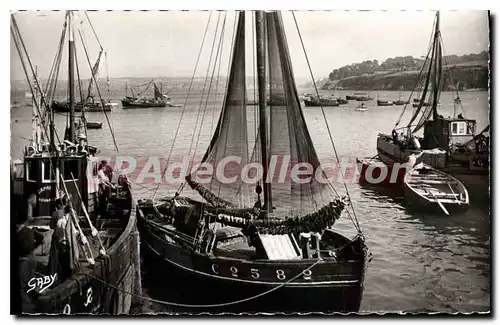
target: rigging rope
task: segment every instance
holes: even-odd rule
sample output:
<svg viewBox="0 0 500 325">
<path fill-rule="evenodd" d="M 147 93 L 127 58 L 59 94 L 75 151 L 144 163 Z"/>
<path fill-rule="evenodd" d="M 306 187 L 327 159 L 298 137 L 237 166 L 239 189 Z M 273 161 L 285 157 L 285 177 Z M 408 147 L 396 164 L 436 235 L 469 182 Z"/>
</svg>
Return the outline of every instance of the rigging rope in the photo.
<svg viewBox="0 0 500 325">
<path fill-rule="evenodd" d="M 209 80 L 209 76 L 211 64 L 215 46 L 215 43 L 217 39 L 217 34 L 219 27 L 221 13 L 219 11 L 213 41 L 208 62 L 207 70 L 200 100 L 200 102 L 198 105 L 198 111 L 196 116 L 195 125 L 188 152 L 187 156 L 190 158 L 193 144 L 196 133 L 198 127 L 198 123 L 204 98 L 206 87 Z M 187 174 L 191 174 L 192 165 L 193 161 L 190 161 L 188 169 Z M 200 123 L 200 131 L 201 133 L 202 123 Z M 209 94 L 206 96 L 209 97 Z"/>
<path fill-rule="evenodd" d="M 462 104 L 460 100 L 460 96 L 458 90 L 458 84 L 454 87 L 456 95 L 457 96 L 454 102 L 458 104 L 460 108 L 461 108 L 465 118 L 467 118 L 467 115 L 465 109 Z M 441 43 L 442 52 L 443 54 L 443 58 L 445 62 L 445 66 L 448 66 L 448 62 L 445 55 L 444 44 L 441 33 L 439 31 L 439 36 L 438 36 Z M 452 82 L 454 80 L 452 71 L 451 67 L 448 67 L 449 77 L 449 78 Z M 454 112 L 455 110 L 455 103 L 454 105 Z M 454 116 L 456 119 L 456 114 L 455 116 Z"/>
<path fill-rule="evenodd" d="M 430 54 L 433 47 L 434 37 L 434 33 L 431 33 L 430 39 L 429 42 L 427 54 L 423 64 L 418 75 L 414 86 L 408 98 L 408 102 L 404 105 L 403 109 L 397 120 L 393 129 L 394 129 L 399 125 L 408 105 L 413 103 L 410 101 L 420 81 L 423 71 L 425 71 L 425 66 L 429 59 Z M 433 24 L 432 31 L 434 31 L 437 21 L 437 19 L 435 19 Z"/>
<path fill-rule="evenodd" d="M 250 297 L 234 301 L 224 303 L 210 304 L 199 304 L 201 305 L 177 303 L 165 301 L 152 298 L 141 295 L 122 289 L 88 273 L 80 273 L 96 280 L 111 288 L 139 298 L 145 300 L 164 305 L 180 307 L 193 308 L 212 308 L 229 306 L 238 304 L 256 299 L 271 293 L 283 287 L 303 275 L 303 273 L 308 271 L 318 264 L 324 260 L 318 259 L 317 261 L 307 268 L 300 272 L 295 276 L 287 281 L 279 284 L 279 285 L 261 293 Z"/>
<path fill-rule="evenodd" d="M 210 97 L 211 90 L 217 64 L 217 61 L 219 57 L 220 46 L 224 35 L 224 30 L 226 19 L 227 13 L 226 11 L 221 29 L 221 34 L 219 39 L 219 43 L 217 47 L 217 51 L 215 57 L 214 64 L 211 76 L 207 95 L 203 111 L 199 130 L 193 153 L 193 157 L 192 161 L 194 161 L 199 142 L 200 137 L 205 116 L 206 110 L 208 105 L 208 101 Z M 214 38 L 214 42 L 212 46 L 212 51 L 215 44 L 216 39 L 217 29 Z M 191 173 L 192 164 L 190 164 L 190 168 L 188 172 Z M 208 78 L 208 73 L 211 71 L 207 71 L 207 80 Z M 210 65 L 210 59 L 209 61 L 209 67 Z M 193 141 L 194 139 L 194 133 L 193 135 Z M 196 127 L 195 130 L 196 132 Z"/>
<path fill-rule="evenodd" d="M 96 32 L 90 19 L 87 13 L 87 11 L 84 11 L 86 17 L 97 41 L 99 45 L 101 50 L 103 49 L 103 48 L 98 37 Z"/>
<path fill-rule="evenodd" d="M 305 47 L 295 15 L 293 10 L 292 15 L 295 23 L 298 34 L 303 50 L 306 60 L 308 67 L 310 73 L 317 97 L 320 98 L 319 92 L 317 87 L 309 60 L 306 52 Z M 339 168 L 339 171 L 341 175 L 343 184 L 346 191 L 353 214 L 355 220 L 351 219 L 358 232 L 361 232 L 361 230 L 356 214 L 350 194 L 346 183 L 344 177 L 342 170 Z M 327 129 L 332 146 L 338 163 L 340 167 L 340 160 L 336 148 L 326 116 L 323 105 L 320 105 L 322 113 Z"/>
<path fill-rule="evenodd" d="M 114 133 L 113 129 L 110 122 L 108 115 L 106 112 L 105 107 L 105 103 L 102 97 L 99 86 L 95 77 L 93 73 L 91 73 L 91 77 L 94 82 L 97 91 L 101 104 L 101 109 L 105 116 L 112 138 L 115 149 L 117 153 L 118 154 L 119 154 L 119 150 Z M 92 70 L 92 65 L 90 61 L 87 49 L 83 37 L 81 30 L 81 28 L 78 29 L 78 30 L 84 51 L 90 70 L 91 72 Z"/>
<path fill-rule="evenodd" d="M 190 83 L 184 104 L 181 113 L 178 124 L 167 159 L 166 165 L 161 175 L 165 173 L 169 163 L 172 153 L 179 131 L 180 127 L 186 108 L 186 107 L 192 87 L 193 83 L 201 56 L 203 47 L 212 15 L 212 11 L 210 11 L 209 17 L 206 25 L 205 30 L 198 55 L 195 66 L 193 74 L 191 78 Z M 161 182 L 159 182 L 153 194 L 153 201 L 159 188 Z"/>
</svg>

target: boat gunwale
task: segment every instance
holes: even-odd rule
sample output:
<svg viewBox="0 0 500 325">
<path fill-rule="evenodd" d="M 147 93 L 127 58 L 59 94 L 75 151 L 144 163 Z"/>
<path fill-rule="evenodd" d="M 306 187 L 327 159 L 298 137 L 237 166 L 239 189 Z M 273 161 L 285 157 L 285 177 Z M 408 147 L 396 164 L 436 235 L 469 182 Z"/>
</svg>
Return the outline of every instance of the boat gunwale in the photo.
<svg viewBox="0 0 500 325">
<path fill-rule="evenodd" d="M 469 195 L 465 185 L 453 176 L 437 169 L 429 165 L 422 163 L 418 165 L 422 165 L 426 168 L 432 170 L 436 174 L 443 176 L 447 179 L 449 179 L 457 183 L 461 190 L 461 192 L 465 194 L 464 200 L 458 200 L 451 202 L 443 202 L 443 203 L 456 205 L 459 203 L 462 205 L 470 205 L 469 199 Z M 432 199 L 425 196 L 418 192 L 414 186 L 410 183 L 409 179 L 413 174 L 412 172 L 416 170 L 416 166 L 404 175 L 404 183 L 407 188 L 411 189 L 412 192 L 420 198 L 424 199 L 427 202 L 432 204 L 437 203 L 437 199 Z"/>
<path fill-rule="evenodd" d="M 55 287 L 51 288 L 47 290 L 37 298 L 37 303 L 45 304 L 46 302 L 58 297 L 69 297 L 77 292 L 81 290 L 82 282 L 88 283 L 92 279 L 86 274 L 91 273 L 96 273 L 96 271 L 103 272 L 99 269 L 106 264 L 105 260 L 111 257 L 110 256 L 115 254 L 118 249 L 131 234 L 136 223 L 135 201 L 131 195 L 130 199 L 132 203 L 132 208 L 130 209 L 128 221 L 122 232 L 115 242 L 106 250 L 106 258 L 100 255 L 95 258 L 95 266 L 93 267 L 87 266 L 83 269 L 90 270 L 90 272 L 78 272 Z M 68 294 L 61 294 L 71 288 Z"/>
<path fill-rule="evenodd" d="M 237 261 L 246 264 L 257 264 L 254 262 L 259 262 L 259 264 L 273 265 L 276 264 L 310 264 L 316 262 L 318 259 L 303 259 L 273 260 L 261 259 L 251 260 L 221 256 L 213 256 L 197 252 L 193 250 L 189 250 L 177 243 L 173 244 L 165 240 L 152 232 L 148 234 L 155 236 L 164 243 L 170 246 L 186 250 L 188 254 L 193 254 L 200 257 L 207 257 L 212 260 L 217 259 L 231 261 Z M 185 239 L 177 235 L 180 232 L 176 230 L 175 231 L 167 229 L 155 222 L 145 217 L 139 206 L 138 209 L 138 218 L 149 224 L 151 224 L 160 231 L 176 237 L 190 246 L 193 245 Z M 354 260 L 338 261 L 333 258 L 322 258 L 325 264 L 334 264 L 348 263 L 352 264 L 363 263 L 363 260 Z M 334 233 L 351 242 L 351 240 L 338 232 Z"/>
</svg>

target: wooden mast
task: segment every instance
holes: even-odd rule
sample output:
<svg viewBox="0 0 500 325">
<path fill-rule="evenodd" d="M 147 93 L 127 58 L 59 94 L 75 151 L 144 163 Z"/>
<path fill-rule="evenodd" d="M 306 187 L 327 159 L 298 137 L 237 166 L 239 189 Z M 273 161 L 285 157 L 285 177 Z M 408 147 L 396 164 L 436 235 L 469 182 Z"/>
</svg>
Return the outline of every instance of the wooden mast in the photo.
<svg viewBox="0 0 500 325">
<path fill-rule="evenodd" d="M 267 147 L 267 135 L 266 130 L 267 126 L 266 113 L 267 100 L 266 95 L 266 87 L 265 44 L 265 15 L 263 11 L 255 11 L 256 31 L 256 53 L 257 61 L 258 83 L 259 105 L 259 133 L 261 141 L 261 154 L 263 169 L 263 181 L 264 203 L 263 210 L 267 213 L 265 214 L 273 212 L 271 190 L 271 184 L 267 180 L 268 169 L 269 161 Z"/>
<path fill-rule="evenodd" d="M 74 100 L 75 102 L 74 93 L 75 89 L 74 88 L 74 37 L 73 32 L 74 34 L 72 23 L 72 11 L 69 14 L 69 69 L 68 67 L 69 74 L 68 82 L 69 92 L 69 103 L 70 107 L 69 118 L 69 122 L 70 136 L 69 141 L 75 143 L 75 132 L 74 125 L 75 113 Z"/>
<path fill-rule="evenodd" d="M 438 98 L 437 98 L 439 91 L 438 87 L 440 87 L 439 82 L 441 71 L 438 71 L 438 63 L 440 66 L 440 70 L 442 69 L 439 56 L 441 55 L 441 51 L 438 50 L 439 46 L 440 24 L 440 15 L 439 10 L 436 15 L 436 26 L 434 38 L 435 55 L 434 62 L 434 75 L 432 79 L 432 84 L 434 96 L 433 95 L 432 110 L 432 115 L 434 120 L 438 120 L 438 114 L 437 110 Z"/>
</svg>

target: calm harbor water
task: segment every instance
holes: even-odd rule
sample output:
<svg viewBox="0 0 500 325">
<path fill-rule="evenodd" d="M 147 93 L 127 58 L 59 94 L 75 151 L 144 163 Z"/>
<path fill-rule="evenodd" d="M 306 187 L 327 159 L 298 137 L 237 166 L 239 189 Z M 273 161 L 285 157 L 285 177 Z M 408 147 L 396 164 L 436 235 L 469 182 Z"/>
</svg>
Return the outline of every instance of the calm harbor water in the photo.
<svg viewBox="0 0 500 325">
<path fill-rule="evenodd" d="M 452 216 L 428 215 L 412 215 L 404 208 L 402 192 L 362 187 L 352 182 L 348 186 L 359 221 L 368 243 L 372 259 L 368 266 L 361 312 L 392 311 L 421 312 L 426 311 L 461 312 L 490 311 L 490 238 L 489 193 L 485 191 L 480 193 L 473 189 L 471 207 L 465 214 Z M 175 107 L 125 110 L 118 106 L 109 115 L 121 155 L 136 157 L 165 156 L 169 153 L 182 108 Z M 364 113 L 353 110 L 360 103 L 351 101 L 348 105 L 324 108 L 337 150 L 341 158 L 370 157 L 376 155 L 376 137 L 379 132 L 390 132 L 403 106 L 377 107 L 375 100 L 364 103 L 370 109 Z M 31 134 L 31 107 L 11 108 L 11 155 L 14 159 L 23 157 L 21 152 Z M 334 157 L 333 149 L 329 140 L 320 108 L 305 107 L 304 112 L 315 147 L 321 160 L 328 160 Z M 478 119 L 478 132 L 489 124 L 488 92 L 464 92 L 460 94 L 468 117 Z M 181 156 L 190 145 L 200 100 L 200 96 L 188 102 L 174 150 L 174 155 Z M 88 130 L 89 143 L 100 147 L 102 155 L 115 156 L 113 144 L 103 113 L 87 113 L 88 121 L 104 122 L 103 130 Z M 203 155 L 218 117 L 221 102 L 219 98 L 209 101 L 204 125 L 197 150 L 197 156 Z M 445 91 L 441 97 L 440 113 L 445 116 L 453 114 L 453 94 Z M 136 199 L 151 197 L 156 184 L 134 185 Z M 340 232 L 352 233 L 353 228 L 347 216 L 335 225 Z M 378 92 L 380 99 L 396 100 L 400 96 L 398 92 Z M 148 303 L 148 310 L 154 312 L 169 311 L 163 305 Z M 170 93 L 173 102 L 184 104 L 185 93 Z M 67 117 L 58 114 L 56 123 L 61 135 Z M 167 194 L 173 188 L 160 185 L 158 196 Z M 111 100 L 117 103 L 124 94 L 115 92 Z M 143 293 L 154 297 L 146 280 Z M 336 91 L 335 95 L 344 96 L 354 91 Z M 148 265 L 144 265 L 144 275 L 148 274 Z M 367 92 L 373 97 L 377 98 L 377 92 Z M 25 98 L 11 98 L 22 103 Z M 403 91 L 402 98 L 407 98 L 409 93 Z M 312 93 L 311 88 L 298 91 Z M 342 193 L 342 185 L 335 185 Z M 403 122 L 409 119 L 409 112 Z"/>
</svg>

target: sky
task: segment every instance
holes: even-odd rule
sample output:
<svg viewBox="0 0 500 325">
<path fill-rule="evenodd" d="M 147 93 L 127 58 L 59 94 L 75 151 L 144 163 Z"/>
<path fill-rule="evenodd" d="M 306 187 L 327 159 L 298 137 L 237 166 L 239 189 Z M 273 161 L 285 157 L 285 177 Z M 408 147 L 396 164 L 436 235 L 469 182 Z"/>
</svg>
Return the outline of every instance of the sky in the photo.
<svg viewBox="0 0 500 325">
<path fill-rule="evenodd" d="M 107 73 L 112 78 L 135 77 L 186 77 L 192 75 L 209 16 L 208 30 L 196 76 L 206 75 L 212 44 L 219 44 L 219 38 L 214 36 L 222 30 L 221 25 L 225 25 L 222 45 L 221 75 L 227 73 L 229 52 L 235 19 L 235 12 L 182 11 L 100 11 L 87 13 L 107 54 L 107 64 L 101 65 L 101 75 Z M 299 11 L 295 14 L 315 80 L 326 77 L 332 70 L 348 64 L 375 59 L 381 62 L 390 57 L 410 55 L 416 57 L 425 55 L 431 35 L 435 12 L 431 11 Z M 61 34 L 64 12 L 39 11 L 13 13 L 33 63 L 37 65 L 41 76 L 48 76 Z M 488 15 L 486 11 L 441 11 L 441 30 L 444 46 L 445 55 L 453 54 L 460 55 L 480 52 L 489 48 Z M 284 11 L 282 15 L 296 79 L 307 81 L 312 80 L 291 11 Z M 98 44 L 82 11 L 75 14 L 74 23 L 80 27 L 85 39 L 92 62 L 97 58 Z M 24 76 L 16 49 L 11 37 L 11 80 L 23 80 Z M 80 62 L 82 78 L 89 76 L 89 68 L 77 33 L 77 55 Z M 249 12 L 246 16 L 247 36 L 247 59 L 252 59 L 252 16 Z M 60 79 L 66 79 L 67 59 L 63 57 Z M 247 74 L 252 75 L 252 63 L 247 63 Z"/>
</svg>

